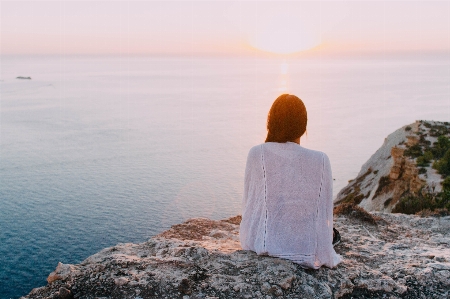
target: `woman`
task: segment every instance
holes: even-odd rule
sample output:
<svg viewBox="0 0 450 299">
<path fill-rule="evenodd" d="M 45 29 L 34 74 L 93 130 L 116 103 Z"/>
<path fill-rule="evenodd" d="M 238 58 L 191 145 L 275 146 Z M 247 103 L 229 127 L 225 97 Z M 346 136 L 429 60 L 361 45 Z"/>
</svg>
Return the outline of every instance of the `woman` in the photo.
<svg viewBox="0 0 450 299">
<path fill-rule="evenodd" d="M 307 149 L 300 146 L 300 137 L 306 132 L 307 118 L 306 109 L 302 101 L 294 95 L 283 94 L 276 99 L 271 108 L 268 115 L 267 126 L 268 131 L 266 142 L 251 149 L 248 155 L 245 174 L 242 219 L 240 230 L 240 240 L 243 249 L 254 251 L 258 254 L 265 254 L 291 260 L 306 268 L 312 268 L 316 269 L 324 265 L 331 268 L 337 265 L 341 261 L 341 257 L 335 252 L 332 244 L 333 238 L 333 221 L 332 180 L 330 163 L 328 157 L 324 153 Z"/>
</svg>

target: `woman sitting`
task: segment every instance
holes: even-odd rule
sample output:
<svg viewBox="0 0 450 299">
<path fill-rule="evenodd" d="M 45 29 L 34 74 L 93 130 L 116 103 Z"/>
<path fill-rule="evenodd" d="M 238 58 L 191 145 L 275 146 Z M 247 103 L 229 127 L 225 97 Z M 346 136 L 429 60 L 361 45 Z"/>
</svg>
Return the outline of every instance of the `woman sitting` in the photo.
<svg viewBox="0 0 450 299">
<path fill-rule="evenodd" d="M 342 259 L 335 251 L 333 247 L 333 220 L 332 179 L 330 163 L 328 157 L 324 153 L 307 149 L 300 146 L 300 137 L 306 132 L 307 118 L 306 109 L 302 101 L 294 95 L 283 94 L 276 99 L 269 112 L 267 123 L 268 134 L 265 143 L 253 147 L 249 152 L 246 165 L 242 213 L 242 221 L 240 225 L 240 240 L 243 249 L 254 251 L 258 254 L 263 254 L 288 259 L 306 268 L 312 268 L 316 269 L 324 265 L 331 268 L 337 265 Z"/>
</svg>

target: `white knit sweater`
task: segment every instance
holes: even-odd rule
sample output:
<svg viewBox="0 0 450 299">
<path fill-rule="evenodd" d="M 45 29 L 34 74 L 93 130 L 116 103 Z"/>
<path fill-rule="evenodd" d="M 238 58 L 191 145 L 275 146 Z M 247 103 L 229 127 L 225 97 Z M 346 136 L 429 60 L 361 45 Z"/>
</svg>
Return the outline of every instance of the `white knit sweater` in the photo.
<svg viewBox="0 0 450 299">
<path fill-rule="evenodd" d="M 269 142 L 253 147 L 249 152 L 246 165 L 244 191 L 242 210 L 242 221 L 240 225 L 240 240 L 243 249 L 254 251 L 258 254 L 266 254 L 291 260 L 307 268 L 318 268 L 324 265 L 331 268 L 337 265 L 342 259 L 340 255 L 336 254 L 332 245 L 333 224 L 332 179 L 330 163 L 328 157 L 322 152 L 306 149 L 293 142 L 281 143 Z"/>
</svg>

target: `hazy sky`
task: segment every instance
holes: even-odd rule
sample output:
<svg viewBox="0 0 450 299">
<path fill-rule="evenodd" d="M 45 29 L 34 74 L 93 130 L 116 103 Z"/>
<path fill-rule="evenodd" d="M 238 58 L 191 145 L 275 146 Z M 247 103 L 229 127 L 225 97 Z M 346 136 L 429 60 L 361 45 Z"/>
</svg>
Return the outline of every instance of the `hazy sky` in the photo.
<svg viewBox="0 0 450 299">
<path fill-rule="evenodd" d="M 278 44 L 290 51 L 318 46 L 321 51 L 328 52 L 347 51 L 372 52 L 450 50 L 450 1 L 292 1 L 288 2 L 274 1 L 66 1 L 0 1 L 1 54 L 29 53 L 34 54 L 117 54 L 121 53 L 138 54 L 178 54 L 227 53 L 238 54 L 255 53 L 255 48 L 266 49 Z"/>
</svg>

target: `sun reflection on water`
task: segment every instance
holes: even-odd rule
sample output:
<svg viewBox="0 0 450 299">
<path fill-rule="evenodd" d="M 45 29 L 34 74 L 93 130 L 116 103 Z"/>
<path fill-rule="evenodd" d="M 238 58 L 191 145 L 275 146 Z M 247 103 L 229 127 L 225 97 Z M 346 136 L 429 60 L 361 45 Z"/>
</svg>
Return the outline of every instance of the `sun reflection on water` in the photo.
<svg viewBox="0 0 450 299">
<path fill-rule="evenodd" d="M 285 93 L 289 90 L 290 85 L 289 74 L 289 65 L 286 60 L 283 60 L 280 65 L 280 75 L 279 86 L 278 91 Z"/>
</svg>

